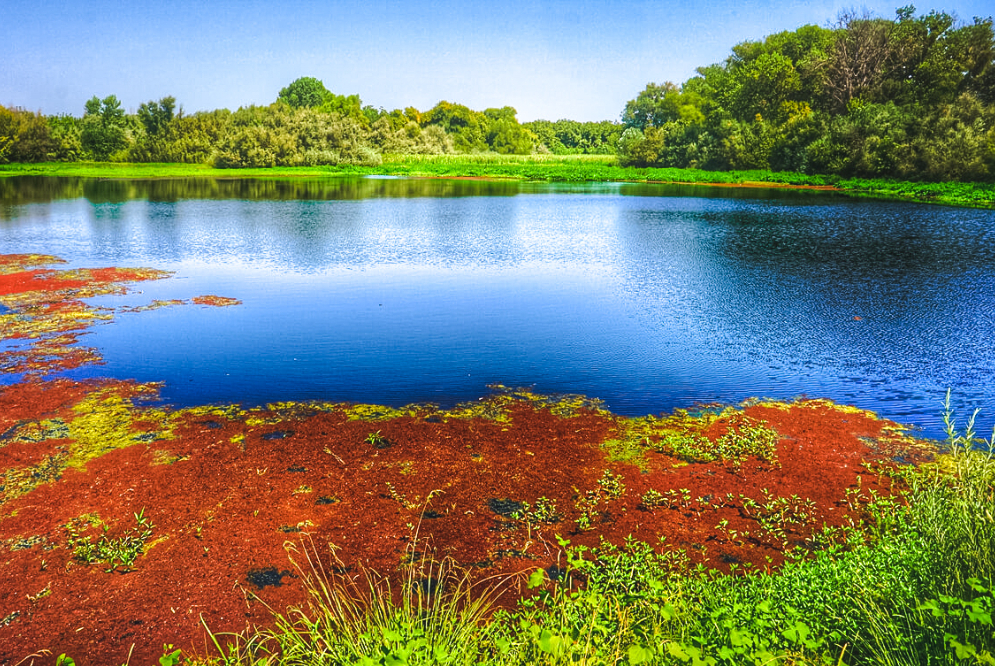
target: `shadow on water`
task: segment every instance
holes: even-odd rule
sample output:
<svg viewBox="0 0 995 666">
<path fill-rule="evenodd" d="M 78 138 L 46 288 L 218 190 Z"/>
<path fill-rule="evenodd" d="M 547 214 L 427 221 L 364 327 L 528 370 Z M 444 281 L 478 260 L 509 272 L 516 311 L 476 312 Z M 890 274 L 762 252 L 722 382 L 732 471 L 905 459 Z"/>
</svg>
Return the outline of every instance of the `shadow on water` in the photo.
<svg viewBox="0 0 995 666">
<path fill-rule="evenodd" d="M 0 219 L 11 219 L 17 215 L 12 207 L 63 200 L 84 198 L 92 204 L 118 204 L 130 201 L 171 202 L 194 199 L 265 201 L 302 200 L 306 201 L 351 200 L 382 198 L 431 198 L 512 196 L 540 192 L 599 194 L 618 194 L 637 197 L 654 196 L 760 200 L 774 198 L 805 201 L 830 195 L 824 192 L 767 188 L 714 187 L 699 185 L 679 185 L 636 183 L 548 183 L 505 180 L 487 180 L 444 178 L 314 177 L 302 178 L 214 178 L 106 179 L 70 177 L 18 176 L 0 179 Z"/>
<path fill-rule="evenodd" d="M 310 178 L 176 178 L 143 180 L 133 179 L 103 179 L 68 177 L 21 176 L 0 179 L 0 198 L 3 207 L 50 202 L 59 200 L 83 198 L 94 204 L 119 203 L 135 200 L 155 202 L 172 202 L 187 199 L 246 200 L 252 201 L 279 200 L 350 200 L 380 198 L 453 197 L 482 196 L 514 196 L 522 191 L 522 184 L 515 181 L 404 178 L 392 179 L 353 177 Z"/>
</svg>

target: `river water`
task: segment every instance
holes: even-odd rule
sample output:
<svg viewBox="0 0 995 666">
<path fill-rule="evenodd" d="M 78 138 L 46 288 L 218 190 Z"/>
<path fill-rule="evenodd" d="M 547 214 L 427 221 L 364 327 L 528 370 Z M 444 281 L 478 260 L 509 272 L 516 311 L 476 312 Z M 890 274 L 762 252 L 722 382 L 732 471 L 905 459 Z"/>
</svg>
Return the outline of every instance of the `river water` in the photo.
<svg viewBox="0 0 995 666">
<path fill-rule="evenodd" d="M 622 414 L 658 413 L 697 402 L 737 402 L 749 397 L 825 397 L 866 408 L 941 437 L 941 402 L 948 386 L 963 418 L 981 406 L 980 425 L 995 423 L 995 212 L 847 198 L 826 193 L 628 184 L 561 185 L 470 181 L 391 179 L 118 181 L 18 178 L 0 180 L 0 253 L 55 253 L 74 267 L 149 266 L 176 271 L 173 279 L 141 284 L 130 296 L 99 298 L 100 305 L 140 305 L 153 300 L 215 294 L 243 300 L 233 308 L 179 307 L 121 315 L 84 337 L 83 343 L 99 348 L 107 363 L 75 374 L 164 382 L 162 397 L 174 405 L 238 402 L 252 406 L 280 400 L 325 400 L 387 403 L 432 402 L 447 405 L 484 396 L 493 383 L 594 396 Z"/>
</svg>

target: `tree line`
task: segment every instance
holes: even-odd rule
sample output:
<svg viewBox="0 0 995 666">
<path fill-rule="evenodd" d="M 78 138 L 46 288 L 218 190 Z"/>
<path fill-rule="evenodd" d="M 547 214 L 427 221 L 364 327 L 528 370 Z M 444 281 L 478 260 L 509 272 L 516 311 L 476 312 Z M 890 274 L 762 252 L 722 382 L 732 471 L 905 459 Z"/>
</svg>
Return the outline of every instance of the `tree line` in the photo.
<svg viewBox="0 0 995 666">
<path fill-rule="evenodd" d="M 359 95 L 338 95 L 327 90 L 321 80 L 302 76 L 281 90 L 274 104 L 242 107 L 233 112 L 226 109 L 185 114 L 172 96 L 141 104 L 135 114 L 127 114 L 115 95 L 87 100 L 82 117 L 68 115 L 48 116 L 17 108 L 0 107 L 0 162 L 85 161 L 210 163 L 218 167 L 308 166 L 348 164 L 377 165 L 384 153 L 429 154 L 496 152 L 502 154 L 530 154 L 536 152 L 613 154 L 623 127 L 619 122 L 583 123 L 568 120 L 519 123 L 516 110 L 509 106 L 478 111 L 445 101 L 424 112 L 411 107 L 389 111 L 362 104 Z"/>
<path fill-rule="evenodd" d="M 995 44 L 991 17 L 959 24 L 951 14 L 935 11 L 917 16 L 914 6 L 900 8 L 892 20 L 847 11 L 832 27 L 807 26 L 736 45 L 724 62 L 696 69 L 696 75 L 680 85 L 652 83 L 625 106 L 622 118 L 626 128 L 617 144 L 620 163 L 641 166 L 694 167 L 713 170 L 754 169 L 919 180 L 964 180 L 991 181 L 995 176 Z"/>
<path fill-rule="evenodd" d="M 206 163 L 221 167 L 303 166 L 348 164 L 377 165 L 384 153 L 617 154 L 621 165 L 693 168 L 712 170 L 753 169 L 938 181 L 995 179 L 995 36 L 991 17 L 964 23 L 939 10 L 920 15 L 910 6 L 898 9 L 893 20 L 847 11 L 830 27 L 809 25 L 735 45 L 726 61 L 702 67 L 682 85 L 652 83 L 625 105 L 620 122 L 538 121 L 519 123 L 516 110 L 509 106 L 478 111 L 443 100 L 425 112 L 412 107 L 389 111 L 363 104 L 358 95 L 335 95 L 318 79 L 303 76 L 282 89 L 272 104 L 185 114 L 172 96 L 141 104 L 135 114 L 126 113 L 115 95 L 87 100 L 82 116 L 53 116 L 0 106 L 0 163 L 79 160 Z"/>
</svg>

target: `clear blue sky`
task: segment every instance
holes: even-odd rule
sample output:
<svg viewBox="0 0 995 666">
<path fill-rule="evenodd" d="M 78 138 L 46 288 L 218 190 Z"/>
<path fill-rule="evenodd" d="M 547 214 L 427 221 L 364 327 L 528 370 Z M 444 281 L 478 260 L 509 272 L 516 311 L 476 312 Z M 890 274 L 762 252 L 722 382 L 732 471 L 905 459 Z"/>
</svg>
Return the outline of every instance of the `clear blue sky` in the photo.
<svg viewBox="0 0 995 666">
<path fill-rule="evenodd" d="M 508 105 L 516 108 L 522 121 L 538 119 L 613 120 L 648 82 L 685 81 L 696 67 L 722 61 L 734 44 L 805 24 L 827 25 L 855 2 L 778 0 L 638 0 L 620 3 L 603 0 L 557 0 L 552 2 L 453 0 L 292 1 L 230 0 L 91 0 L 87 1 L 3 0 L 4 19 L 0 25 L 0 103 L 44 112 L 82 114 L 85 100 L 115 94 L 129 111 L 150 100 L 172 94 L 187 112 L 273 102 L 281 88 L 299 76 L 315 76 L 336 94 L 359 94 L 364 103 L 389 109 L 414 106 L 424 111 L 443 99 L 478 109 Z M 965 21 L 995 13 L 989 0 L 950 0 L 944 5 L 916 5 L 920 11 L 945 10 Z M 856 6 L 889 18 L 903 1 L 868 0 Z"/>
</svg>

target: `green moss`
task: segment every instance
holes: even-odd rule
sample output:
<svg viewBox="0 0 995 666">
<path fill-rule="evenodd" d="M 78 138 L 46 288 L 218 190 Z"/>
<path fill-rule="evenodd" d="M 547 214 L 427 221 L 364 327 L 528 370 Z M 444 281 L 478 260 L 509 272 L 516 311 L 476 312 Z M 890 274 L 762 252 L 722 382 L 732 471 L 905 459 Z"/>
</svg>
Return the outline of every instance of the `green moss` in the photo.
<svg viewBox="0 0 995 666">
<path fill-rule="evenodd" d="M 48 456 L 38 463 L 24 467 L 10 468 L 0 473 L 0 504 L 3 504 L 30 492 L 39 486 L 59 479 L 66 467 L 69 456 L 68 452 L 61 452 Z"/>
<path fill-rule="evenodd" d="M 409 405 L 397 408 L 382 405 L 362 404 L 355 404 L 347 407 L 343 410 L 349 420 L 355 420 L 373 422 L 390 420 L 404 417 L 419 418 L 433 411 L 432 407 L 421 405 Z"/>
<path fill-rule="evenodd" d="M 131 402 L 112 390 L 101 390 L 88 395 L 72 409 L 77 416 L 69 423 L 69 433 L 72 440 L 68 466 L 80 469 L 84 468 L 87 462 L 110 451 L 135 445 L 141 441 L 134 429 L 134 412 Z"/>
</svg>

